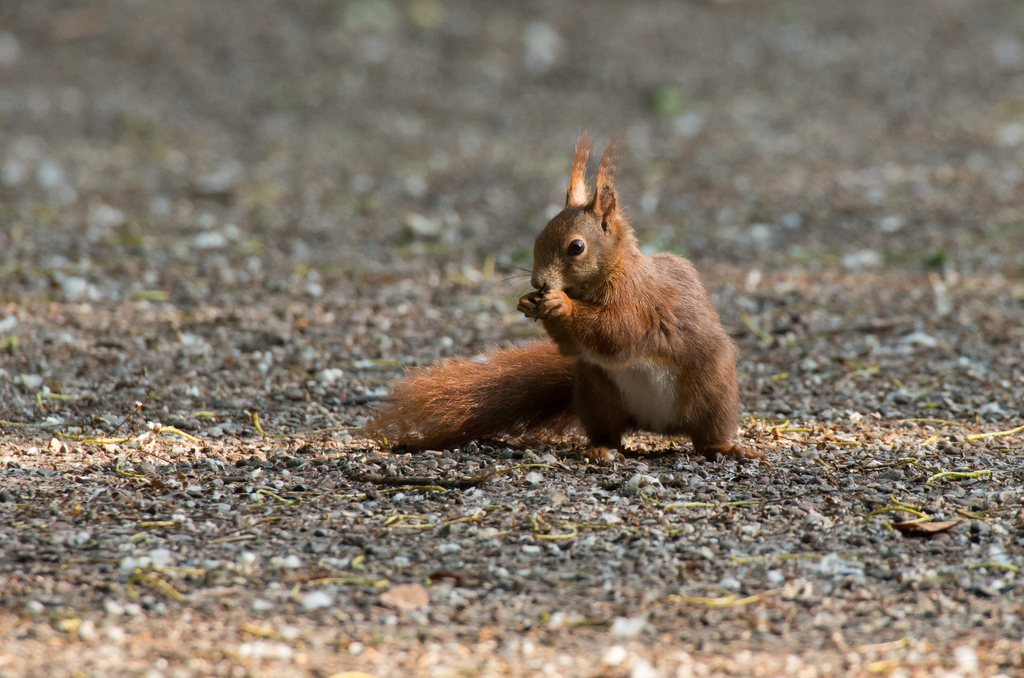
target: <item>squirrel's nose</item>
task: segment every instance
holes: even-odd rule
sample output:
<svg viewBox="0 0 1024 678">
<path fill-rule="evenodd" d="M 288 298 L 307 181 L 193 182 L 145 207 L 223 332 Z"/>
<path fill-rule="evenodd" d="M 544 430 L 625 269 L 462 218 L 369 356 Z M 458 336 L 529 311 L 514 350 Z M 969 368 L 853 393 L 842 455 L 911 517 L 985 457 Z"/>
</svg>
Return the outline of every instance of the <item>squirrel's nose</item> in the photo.
<svg viewBox="0 0 1024 678">
<path fill-rule="evenodd" d="M 550 269 L 546 268 L 546 267 L 538 271 L 534 271 L 531 278 L 531 284 L 537 291 L 545 292 L 552 288 L 552 277 Z"/>
</svg>

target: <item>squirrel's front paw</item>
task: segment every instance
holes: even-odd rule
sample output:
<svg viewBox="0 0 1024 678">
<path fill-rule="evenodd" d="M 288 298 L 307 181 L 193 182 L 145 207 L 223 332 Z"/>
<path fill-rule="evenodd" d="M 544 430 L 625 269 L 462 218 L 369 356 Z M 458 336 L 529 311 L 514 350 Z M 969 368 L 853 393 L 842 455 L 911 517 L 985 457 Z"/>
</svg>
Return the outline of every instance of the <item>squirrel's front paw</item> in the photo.
<svg viewBox="0 0 1024 678">
<path fill-rule="evenodd" d="M 538 306 L 540 302 L 541 294 L 539 291 L 535 291 L 521 297 L 518 303 L 517 310 L 522 313 L 528 318 L 535 318 Z"/>
<path fill-rule="evenodd" d="M 534 313 L 534 317 L 540 319 L 561 317 L 568 314 L 570 309 L 571 301 L 564 291 L 558 290 L 548 290 L 540 299 L 539 303 Z"/>
</svg>

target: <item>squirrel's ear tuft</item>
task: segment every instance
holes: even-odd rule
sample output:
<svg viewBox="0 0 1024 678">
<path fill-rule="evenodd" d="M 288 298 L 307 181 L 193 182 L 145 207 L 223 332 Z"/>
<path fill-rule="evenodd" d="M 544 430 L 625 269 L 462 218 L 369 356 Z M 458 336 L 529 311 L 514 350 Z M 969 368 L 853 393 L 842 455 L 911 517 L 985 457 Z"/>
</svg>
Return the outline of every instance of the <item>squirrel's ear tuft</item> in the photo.
<svg viewBox="0 0 1024 678">
<path fill-rule="evenodd" d="M 592 138 L 585 132 L 580 136 L 576 145 L 572 164 L 571 173 L 566 196 L 566 208 L 585 205 L 587 201 L 586 164 L 592 144 Z"/>
<path fill-rule="evenodd" d="M 600 163 L 597 179 L 597 187 L 589 209 L 602 219 L 602 227 L 607 231 L 613 227 L 619 215 L 619 209 L 617 195 L 612 182 L 612 176 L 615 170 L 614 161 L 618 151 L 617 139 L 614 139 L 605 150 Z"/>
</svg>

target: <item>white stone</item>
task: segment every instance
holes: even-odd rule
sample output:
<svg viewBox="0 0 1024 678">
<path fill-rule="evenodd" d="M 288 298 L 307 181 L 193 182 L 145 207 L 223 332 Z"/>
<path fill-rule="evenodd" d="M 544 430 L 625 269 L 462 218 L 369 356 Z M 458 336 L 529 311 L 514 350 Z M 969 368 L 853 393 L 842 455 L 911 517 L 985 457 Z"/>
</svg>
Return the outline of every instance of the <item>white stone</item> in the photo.
<svg viewBox="0 0 1024 678">
<path fill-rule="evenodd" d="M 527 24 L 524 30 L 523 38 L 524 46 L 524 64 L 527 71 L 535 75 L 542 75 L 546 73 L 555 65 L 563 50 L 563 40 L 557 31 L 547 23 L 539 21 L 535 21 Z"/>
<path fill-rule="evenodd" d="M 614 637 L 625 638 L 634 638 L 640 635 L 647 626 L 647 621 L 642 617 L 624 618 L 626 617 L 617 617 L 613 622 L 609 633 Z"/>
<path fill-rule="evenodd" d="M 274 608 L 274 604 L 273 603 L 265 599 L 257 597 L 252 602 L 251 606 L 254 611 L 267 611 Z"/>
<path fill-rule="evenodd" d="M 303 608 L 309 611 L 320 608 L 330 607 L 333 603 L 333 596 L 329 591 L 323 590 L 316 590 L 305 594 L 302 599 Z"/>
<path fill-rule="evenodd" d="M 673 128 L 675 133 L 685 138 L 691 138 L 699 134 L 703 128 L 705 123 L 704 117 L 699 113 L 692 111 L 675 116 L 673 120 Z"/>
<path fill-rule="evenodd" d="M 0 31 L 0 67 L 10 67 L 16 62 L 20 54 L 21 50 L 19 42 L 13 34 L 7 31 Z"/>
<path fill-rule="evenodd" d="M 976 412 L 980 415 L 991 414 L 1006 415 L 1006 413 L 997 401 L 992 401 L 980 407 Z"/>
<path fill-rule="evenodd" d="M 284 660 L 290 659 L 293 653 L 292 648 L 287 644 L 278 642 L 274 643 L 266 641 L 256 641 L 248 643 L 243 643 L 238 650 L 238 655 L 242 657 L 265 658 Z"/>
<path fill-rule="evenodd" d="M 1021 66 L 1024 61 L 1024 50 L 1019 42 L 1015 39 L 1011 37 L 1004 37 L 997 40 L 993 43 L 992 50 L 993 57 L 996 64 L 999 68 L 1007 70 L 1014 70 Z"/>
<path fill-rule="evenodd" d="M 632 476 L 625 484 L 623 488 L 623 493 L 630 496 L 636 496 L 640 494 L 656 495 L 664 493 L 664 488 L 658 479 L 652 476 L 638 473 Z"/>
<path fill-rule="evenodd" d="M 935 338 L 921 331 L 916 331 L 905 336 L 899 341 L 903 344 L 912 345 L 917 345 L 929 348 L 936 347 L 938 342 Z"/>
<path fill-rule="evenodd" d="M 154 196 L 150 202 L 150 213 L 156 216 L 166 216 L 170 214 L 172 206 L 171 200 L 165 196 Z"/>
<path fill-rule="evenodd" d="M 43 377 L 39 375 L 29 374 L 24 374 L 19 378 L 22 384 L 28 391 L 35 391 L 39 389 L 43 382 Z"/>
<path fill-rule="evenodd" d="M 407 177 L 404 182 L 406 192 L 411 196 L 415 198 L 421 198 L 426 194 L 428 187 L 426 179 L 423 175 L 415 174 Z"/>
<path fill-rule="evenodd" d="M 61 287 L 64 298 L 68 301 L 77 301 L 86 297 L 89 289 L 89 284 L 87 280 L 83 278 L 75 276 L 71 276 L 64 278 L 61 282 Z"/>
<path fill-rule="evenodd" d="M 613 645 L 606 650 L 602 658 L 602 663 L 608 666 L 613 667 L 621 665 L 628 657 L 628 651 L 620 645 Z"/>
<path fill-rule="evenodd" d="M 793 212 L 782 214 L 779 221 L 786 229 L 799 229 L 803 223 L 803 218 L 799 213 Z"/>
<path fill-rule="evenodd" d="M 835 576 L 863 576 L 864 573 L 862 568 L 854 564 L 847 563 L 841 556 L 835 553 L 826 554 L 817 564 L 809 564 L 807 569 L 815 569 L 820 573 L 824 575 Z"/>
<path fill-rule="evenodd" d="M 824 530 L 829 530 L 833 527 L 834 522 L 831 518 L 827 517 L 812 509 L 808 513 L 808 514 L 804 520 L 804 524 L 809 527 L 815 527 Z"/>
<path fill-rule="evenodd" d="M 154 565 L 158 567 L 164 567 L 173 565 L 175 557 L 174 553 L 168 549 L 155 549 L 150 551 L 148 555 Z"/>
<path fill-rule="evenodd" d="M 22 184 L 27 177 L 27 170 L 24 164 L 15 160 L 9 160 L 2 166 L 2 180 L 5 185 L 12 186 L 16 186 Z"/>
<path fill-rule="evenodd" d="M 760 223 L 754 224 L 750 227 L 750 236 L 752 241 L 759 247 L 767 247 L 770 245 L 774 235 L 772 226 L 769 224 Z"/>
<path fill-rule="evenodd" d="M 98 635 L 96 629 L 95 623 L 91 620 L 83 620 L 79 626 L 77 632 L 78 636 L 81 641 L 90 641 L 95 639 Z"/>
<path fill-rule="evenodd" d="M 318 382 L 323 385 L 329 385 L 333 384 L 339 380 L 344 376 L 344 371 L 338 368 L 325 368 L 317 372 L 315 376 Z"/>
<path fill-rule="evenodd" d="M 118 568 L 123 572 L 131 573 L 136 569 L 142 569 L 151 566 L 152 561 L 148 556 L 134 557 L 129 556 L 122 559 Z"/>
<path fill-rule="evenodd" d="M 193 246 L 197 249 L 205 250 L 210 249 L 218 249 L 228 246 L 228 240 L 224 233 L 217 231 L 211 231 L 198 234 L 193 241 Z"/>
<path fill-rule="evenodd" d="M 718 586 L 725 589 L 733 591 L 738 591 L 743 587 L 740 581 L 734 577 L 728 576 L 719 581 Z"/>
<path fill-rule="evenodd" d="M 557 630 L 563 627 L 567 619 L 567 615 L 563 612 L 560 611 L 553 614 L 547 624 L 548 628 L 553 630 Z"/>
<path fill-rule="evenodd" d="M 88 226 L 87 233 L 87 238 L 93 242 L 100 240 L 110 235 L 112 229 L 122 225 L 127 221 L 123 211 L 106 204 L 101 203 L 90 206 L 87 222 Z"/>
<path fill-rule="evenodd" d="M 643 659 L 638 659 L 633 662 L 630 674 L 630 678 L 658 678 L 658 671 L 647 661 Z"/>
<path fill-rule="evenodd" d="M 960 646 L 953 649 L 953 654 L 956 661 L 958 670 L 967 675 L 974 675 L 978 668 L 978 655 L 974 648 L 967 646 Z"/>
<path fill-rule="evenodd" d="M 881 254 L 874 250 L 864 249 L 844 255 L 842 261 L 845 268 L 849 269 L 872 268 L 880 266 L 883 262 L 883 258 Z"/>
<path fill-rule="evenodd" d="M 1024 142 L 1024 125 L 1014 122 L 1002 125 L 998 130 L 997 139 L 999 144 L 1005 146 L 1015 146 Z"/>
<path fill-rule="evenodd" d="M 648 214 L 652 214 L 656 211 L 659 204 L 659 199 L 657 195 L 651 192 L 644 192 L 641 196 L 640 201 L 641 209 Z"/>
<path fill-rule="evenodd" d="M 41 187 L 47 190 L 56 190 L 64 186 L 65 182 L 63 169 L 54 161 L 50 159 L 46 159 L 41 162 L 37 172 L 37 181 Z"/>
<path fill-rule="evenodd" d="M 215 170 L 198 177 L 195 183 L 197 190 L 205 194 L 214 195 L 228 193 L 240 183 L 243 177 L 244 167 L 237 161 L 231 160 L 224 163 Z"/>
<path fill-rule="evenodd" d="M 759 522 L 754 522 L 743 526 L 740 531 L 744 536 L 751 537 L 755 537 L 759 535 L 761 531 L 762 527 Z"/>
<path fill-rule="evenodd" d="M 886 233 L 893 233 L 902 229 L 905 224 L 905 219 L 899 215 L 890 215 L 880 219 L 878 223 L 879 230 Z"/>
<path fill-rule="evenodd" d="M 360 0 L 345 3 L 341 15 L 345 28 L 354 32 L 384 33 L 393 31 L 400 25 L 401 16 L 396 8 L 389 2 L 382 0 Z"/>
<path fill-rule="evenodd" d="M 427 238 L 433 238 L 438 237 L 441 233 L 441 220 L 431 219 L 419 213 L 408 213 L 405 218 L 405 225 L 409 233 L 414 237 Z"/>
</svg>

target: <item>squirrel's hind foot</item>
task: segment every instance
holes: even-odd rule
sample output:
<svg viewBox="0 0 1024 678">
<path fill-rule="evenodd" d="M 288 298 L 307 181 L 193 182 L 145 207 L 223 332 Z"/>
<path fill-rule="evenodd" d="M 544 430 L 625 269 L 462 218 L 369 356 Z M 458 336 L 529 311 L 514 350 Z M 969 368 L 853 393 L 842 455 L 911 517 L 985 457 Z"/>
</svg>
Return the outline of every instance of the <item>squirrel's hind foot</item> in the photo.
<svg viewBox="0 0 1024 678">
<path fill-rule="evenodd" d="M 770 462 L 764 454 L 756 450 L 746 447 L 739 443 L 732 444 L 728 443 L 721 443 L 700 448 L 696 451 L 700 453 L 709 461 L 716 461 L 719 455 L 728 458 L 757 460 L 763 466 L 772 466 Z"/>
<path fill-rule="evenodd" d="M 584 449 L 581 454 L 584 460 L 600 464 L 620 462 L 625 461 L 625 457 L 621 450 L 614 448 L 599 446 Z"/>
</svg>

